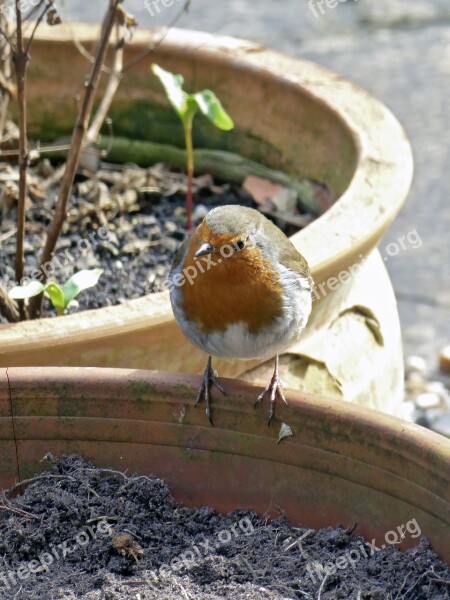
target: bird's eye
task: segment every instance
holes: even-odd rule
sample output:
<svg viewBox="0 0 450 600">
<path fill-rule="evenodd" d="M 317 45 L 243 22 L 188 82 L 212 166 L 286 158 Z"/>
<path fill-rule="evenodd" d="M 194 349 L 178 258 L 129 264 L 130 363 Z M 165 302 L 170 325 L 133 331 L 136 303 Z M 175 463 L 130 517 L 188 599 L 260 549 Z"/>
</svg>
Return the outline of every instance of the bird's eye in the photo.
<svg viewBox="0 0 450 600">
<path fill-rule="evenodd" d="M 238 250 L 242 250 L 245 246 L 245 241 L 243 240 L 238 240 L 235 244 Z"/>
</svg>

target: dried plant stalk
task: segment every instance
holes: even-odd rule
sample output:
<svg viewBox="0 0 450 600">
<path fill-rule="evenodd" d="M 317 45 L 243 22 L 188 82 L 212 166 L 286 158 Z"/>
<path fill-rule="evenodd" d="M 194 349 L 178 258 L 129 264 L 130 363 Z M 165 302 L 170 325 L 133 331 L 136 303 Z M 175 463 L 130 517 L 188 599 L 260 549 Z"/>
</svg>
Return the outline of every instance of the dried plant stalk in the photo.
<svg viewBox="0 0 450 600">
<path fill-rule="evenodd" d="M 104 62 L 108 48 L 111 34 L 116 18 L 117 10 L 120 0 L 111 0 L 103 21 L 100 41 L 98 45 L 93 66 L 86 86 L 82 104 L 74 128 L 71 140 L 71 145 L 68 153 L 64 175 L 61 184 L 54 215 L 48 231 L 46 241 L 40 262 L 41 267 L 50 261 L 66 217 L 68 202 L 79 161 L 94 101 L 100 78 L 102 66 Z M 42 301 L 42 294 L 33 298 L 30 303 L 30 315 L 32 319 L 40 316 Z"/>
</svg>

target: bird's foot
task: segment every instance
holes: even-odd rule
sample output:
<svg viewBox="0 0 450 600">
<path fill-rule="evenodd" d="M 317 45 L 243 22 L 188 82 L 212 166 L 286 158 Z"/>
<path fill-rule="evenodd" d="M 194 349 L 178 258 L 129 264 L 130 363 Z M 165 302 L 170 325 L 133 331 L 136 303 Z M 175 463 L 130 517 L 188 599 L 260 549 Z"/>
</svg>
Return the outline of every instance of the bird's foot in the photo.
<svg viewBox="0 0 450 600">
<path fill-rule="evenodd" d="M 211 415 L 210 404 L 210 392 L 212 387 L 216 387 L 222 394 L 226 396 L 226 394 L 223 388 L 218 382 L 218 377 L 215 371 L 212 367 L 211 361 L 211 357 L 210 355 L 205 369 L 201 386 L 200 386 L 195 405 L 199 403 L 203 397 L 205 401 L 205 411 L 208 418 L 212 426 L 213 424 Z"/>
<path fill-rule="evenodd" d="M 276 361 L 275 369 L 270 382 L 268 386 L 257 396 L 255 403 L 255 407 L 261 402 L 266 395 L 270 393 L 270 407 L 269 412 L 268 425 L 270 425 L 272 419 L 274 414 L 274 409 L 277 396 L 281 400 L 287 405 L 289 404 L 286 399 L 282 390 L 283 386 L 278 374 L 278 358 L 277 356 Z"/>
</svg>

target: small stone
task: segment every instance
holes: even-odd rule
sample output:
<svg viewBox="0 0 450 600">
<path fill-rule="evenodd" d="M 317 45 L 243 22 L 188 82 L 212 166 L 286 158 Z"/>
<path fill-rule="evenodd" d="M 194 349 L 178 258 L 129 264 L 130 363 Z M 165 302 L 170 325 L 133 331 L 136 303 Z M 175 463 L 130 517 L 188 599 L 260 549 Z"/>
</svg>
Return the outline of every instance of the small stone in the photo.
<svg viewBox="0 0 450 600">
<path fill-rule="evenodd" d="M 440 354 L 440 368 L 443 372 L 450 373 L 450 345 L 442 349 L 441 353 Z"/>
<path fill-rule="evenodd" d="M 163 247 L 171 253 L 176 251 L 177 250 L 179 246 L 179 242 L 176 240 L 172 238 L 163 238 L 162 243 Z"/>
<path fill-rule="evenodd" d="M 73 312 L 76 312 L 79 308 L 79 303 L 76 299 L 72 299 L 66 308 Z"/>
<path fill-rule="evenodd" d="M 427 369 L 427 365 L 425 360 L 421 357 L 413 355 L 406 357 L 405 364 L 405 370 L 407 375 L 411 373 L 416 373 L 425 374 Z"/>
<path fill-rule="evenodd" d="M 193 211 L 192 217 L 193 221 L 201 220 L 205 218 L 205 217 L 208 213 L 208 209 L 205 205 L 201 204 L 197 204 L 199 205 L 196 205 Z"/>
<path fill-rule="evenodd" d="M 154 225 L 157 223 L 157 219 L 152 215 L 144 215 L 140 217 L 140 222 L 142 225 L 149 226 Z"/>
<path fill-rule="evenodd" d="M 122 261 L 118 260 L 114 262 L 114 267 L 117 269 L 122 269 L 123 267 L 123 265 Z"/>
<path fill-rule="evenodd" d="M 449 394 L 449 392 L 444 384 L 440 381 L 432 381 L 427 383 L 426 390 L 428 392 L 432 392 L 438 395 L 443 398 L 447 397 Z"/>
<path fill-rule="evenodd" d="M 176 231 L 177 231 L 177 224 L 171 221 L 167 221 L 164 225 L 166 230 L 172 233 Z"/>
<path fill-rule="evenodd" d="M 24 253 L 27 254 L 34 254 L 36 251 L 34 247 L 31 243 L 26 240 L 25 239 L 24 246 Z"/>
<path fill-rule="evenodd" d="M 51 176 L 53 174 L 54 170 L 49 159 L 45 158 L 38 162 L 36 169 L 36 173 L 46 179 L 47 178 Z"/>
<path fill-rule="evenodd" d="M 115 246 L 111 243 L 107 241 L 103 241 L 101 245 L 99 245 L 99 249 L 103 249 L 110 253 L 112 256 L 117 257 L 119 254 L 119 252 L 116 246 Z"/>
<path fill-rule="evenodd" d="M 57 252 L 62 249 L 70 248 L 72 244 L 72 240 L 68 238 L 59 238 L 56 247 L 56 252 Z"/>
<path fill-rule="evenodd" d="M 415 403 L 417 407 L 423 410 L 427 410 L 433 408 L 438 408 L 441 404 L 441 399 L 438 394 L 430 392 L 422 393 L 418 395 L 415 399 Z"/>
<path fill-rule="evenodd" d="M 91 252 L 93 251 L 89 251 L 83 254 L 78 257 L 77 264 L 77 270 L 97 268 L 101 266 L 99 261 L 96 256 Z"/>
<path fill-rule="evenodd" d="M 426 381 L 421 374 L 416 372 L 412 372 L 408 377 L 406 381 L 406 389 L 408 393 L 413 394 L 418 394 L 424 392 L 426 389 L 427 382 Z"/>
</svg>

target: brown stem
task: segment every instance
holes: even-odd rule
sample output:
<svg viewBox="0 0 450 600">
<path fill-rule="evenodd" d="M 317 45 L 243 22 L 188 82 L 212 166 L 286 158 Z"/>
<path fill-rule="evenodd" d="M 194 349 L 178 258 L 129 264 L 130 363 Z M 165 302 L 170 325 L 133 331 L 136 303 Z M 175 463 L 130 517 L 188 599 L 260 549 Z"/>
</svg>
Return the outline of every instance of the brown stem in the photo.
<svg viewBox="0 0 450 600">
<path fill-rule="evenodd" d="M 0 314 L 5 317 L 8 322 L 16 322 L 20 321 L 20 314 L 16 303 L 9 296 L 5 289 L 0 285 Z"/>
<path fill-rule="evenodd" d="M 11 45 L 6 38 L 8 38 L 10 33 L 9 28 L 9 22 L 5 15 L 2 12 L 0 16 L 0 28 L 5 34 L 5 39 L 2 39 L 2 43 L 0 47 L 1 59 L 0 83 L 1 95 L 0 118 L 0 141 L 2 141 L 5 129 L 6 119 L 8 113 L 9 99 L 11 93 L 9 88 L 12 84 L 11 80 Z M 4 6 L 4 2 L 0 0 L 0 4 Z"/>
<path fill-rule="evenodd" d="M 94 64 L 86 86 L 83 101 L 72 134 L 71 143 L 66 162 L 66 167 L 60 188 L 54 215 L 48 230 L 46 241 L 41 257 L 40 263 L 41 267 L 50 261 L 62 228 L 67 212 L 67 206 L 80 156 L 85 135 L 92 110 L 96 91 L 98 87 L 101 71 L 107 52 L 112 29 L 115 21 L 117 7 L 121 0 L 111 0 L 103 21 L 102 30 Z M 35 318 L 40 316 L 43 294 L 33 298 L 30 303 L 30 317 Z M 43 272 L 44 278 L 43 283 L 47 280 Z"/>
<path fill-rule="evenodd" d="M 29 58 L 28 54 L 24 49 L 22 26 L 22 17 L 19 5 L 20 0 L 16 0 L 16 13 L 17 27 L 16 31 L 17 45 L 13 58 L 16 76 L 19 130 L 19 155 L 18 159 L 19 167 L 19 191 L 17 215 L 17 229 L 15 267 L 15 273 L 16 281 L 19 283 L 23 277 L 24 271 L 24 248 L 25 226 L 25 208 L 27 189 L 28 142 L 27 141 L 27 116 L 26 93 L 26 74 Z M 25 310 L 23 301 L 20 301 L 19 308 L 21 318 L 25 319 Z"/>
<path fill-rule="evenodd" d="M 118 24 L 116 27 L 116 43 L 114 49 L 114 53 L 113 64 L 108 82 L 100 104 L 90 126 L 86 136 L 86 142 L 89 144 L 97 141 L 101 127 L 107 116 L 110 107 L 120 83 L 122 76 L 123 59 L 124 37 L 124 28 Z"/>
<path fill-rule="evenodd" d="M 188 180 L 186 202 L 186 218 L 187 216 L 186 228 L 188 232 L 192 232 L 192 212 L 193 202 L 192 198 L 193 194 L 192 189 L 194 166 L 193 146 L 192 139 L 192 119 L 188 119 L 189 120 L 184 124 L 185 132 L 186 154 Z"/>
<path fill-rule="evenodd" d="M 3 140 L 8 112 L 10 97 L 15 97 L 16 93 L 16 86 L 11 81 L 11 46 L 6 40 L 1 46 L 0 51 L 2 55 L 2 60 L 0 76 L 1 99 L 0 114 L 0 141 Z M 3 14 L 0 17 L 0 26 L 9 36 L 9 22 Z"/>
</svg>

